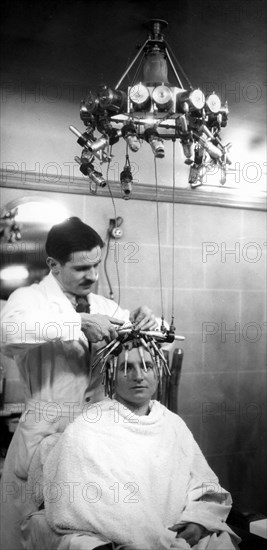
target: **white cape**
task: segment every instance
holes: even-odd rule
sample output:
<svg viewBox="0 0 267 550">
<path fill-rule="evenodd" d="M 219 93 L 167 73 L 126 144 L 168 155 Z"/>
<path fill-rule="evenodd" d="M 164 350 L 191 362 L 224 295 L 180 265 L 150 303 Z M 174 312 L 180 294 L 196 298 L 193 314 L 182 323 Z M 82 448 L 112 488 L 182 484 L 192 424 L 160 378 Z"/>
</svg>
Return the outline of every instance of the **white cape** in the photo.
<svg viewBox="0 0 267 550">
<path fill-rule="evenodd" d="M 208 465 L 190 431 L 182 420 L 159 403 L 154 400 L 149 416 L 137 416 L 118 402 L 107 399 L 85 410 L 66 430 L 44 464 L 44 488 L 45 508 L 49 525 L 59 533 L 78 532 L 99 534 L 109 540 L 136 550 L 168 550 L 176 534 L 167 529 L 175 524 L 194 522 L 205 526 L 208 531 L 227 534 L 228 545 L 224 550 L 234 548 L 227 532 L 233 533 L 225 523 L 232 502 L 229 493 L 220 487 L 217 478 Z M 206 548 L 209 540 L 203 541 L 205 545 L 198 548 Z"/>
</svg>

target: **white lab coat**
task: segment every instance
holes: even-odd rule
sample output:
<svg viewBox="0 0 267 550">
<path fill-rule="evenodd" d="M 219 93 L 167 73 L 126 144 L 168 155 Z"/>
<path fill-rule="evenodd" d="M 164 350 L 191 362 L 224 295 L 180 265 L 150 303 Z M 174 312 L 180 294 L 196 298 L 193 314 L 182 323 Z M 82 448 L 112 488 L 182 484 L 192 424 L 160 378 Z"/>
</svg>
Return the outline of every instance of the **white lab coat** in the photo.
<svg viewBox="0 0 267 550">
<path fill-rule="evenodd" d="M 81 411 L 84 403 L 89 401 L 93 403 L 102 399 L 104 391 L 98 371 L 90 368 L 94 353 L 94 346 L 90 355 L 87 340 L 81 329 L 80 317 L 51 273 L 39 283 L 16 290 L 10 297 L 2 312 L 1 327 L 2 353 L 15 358 L 25 390 L 26 409 L 20 420 L 18 427 L 14 435 L 6 457 L 1 483 L 3 493 L 1 501 L 1 529 L 2 543 L 1 550 L 20 550 L 22 546 L 20 535 L 20 525 L 24 514 L 33 510 L 30 495 L 25 495 L 26 480 L 31 459 L 37 446 L 45 436 L 63 430 Z M 98 313 L 116 317 L 124 321 L 129 321 L 129 312 L 120 308 L 113 301 L 91 293 L 89 298 L 92 314 Z"/>
</svg>

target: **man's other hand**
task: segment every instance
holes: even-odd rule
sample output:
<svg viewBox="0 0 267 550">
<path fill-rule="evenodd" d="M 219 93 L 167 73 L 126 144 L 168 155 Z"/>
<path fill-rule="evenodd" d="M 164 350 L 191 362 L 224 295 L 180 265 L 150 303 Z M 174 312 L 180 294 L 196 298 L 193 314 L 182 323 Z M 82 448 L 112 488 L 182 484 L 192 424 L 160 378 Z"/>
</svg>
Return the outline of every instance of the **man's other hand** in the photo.
<svg viewBox="0 0 267 550">
<path fill-rule="evenodd" d="M 135 329 L 150 330 L 158 329 L 159 327 L 154 314 L 153 313 L 147 306 L 142 306 L 134 310 L 130 313 L 130 320 L 132 323 Z"/>
<path fill-rule="evenodd" d="M 191 522 L 193 523 L 188 523 L 182 526 L 178 524 L 173 526 L 169 528 L 171 531 L 177 531 L 176 539 L 180 539 L 179 538 L 186 540 L 186 541 L 191 547 L 198 543 L 198 542 L 203 535 L 206 530 L 202 525 L 195 523 Z"/>
<path fill-rule="evenodd" d="M 114 339 L 118 336 L 115 325 L 119 325 L 120 326 L 124 324 L 124 321 L 106 315 L 96 314 L 81 313 L 81 328 L 87 338 L 90 342 L 95 343 L 104 340 L 108 342 Z"/>
</svg>

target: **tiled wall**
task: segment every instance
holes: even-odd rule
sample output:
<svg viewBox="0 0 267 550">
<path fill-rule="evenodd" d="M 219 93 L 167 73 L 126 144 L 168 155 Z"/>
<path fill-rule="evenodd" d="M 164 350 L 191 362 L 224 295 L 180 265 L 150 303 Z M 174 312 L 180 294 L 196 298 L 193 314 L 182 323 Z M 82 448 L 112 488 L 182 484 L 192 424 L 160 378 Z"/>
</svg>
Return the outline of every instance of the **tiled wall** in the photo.
<svg viewBox="0 0 267 550">
<path fill-rule="evenodd" d="M 266 216 L 263 212 L 204 206 L 178 204 L 175 208 L 175 255 L 174 288 L 175 322 L 178 333 L 187 337 L 182 346 L 185 352 L 179 391 L 179 412 L 192 430 L 201 448 L 225 487 L 231 490 L 236 504 L 245 509 L 267 513 L 265 468 L 267 451 L 266 414 Z M 155 203 L 142 201 L 118 201 L 116 203 L 118 216 L 124 217 L 123 237 L 117 244 L 121 305 L 132 309 L 143 303 L 150 305 L 157 314 L 161 315 L 161 304 Z M 59 194 L 50 194 L 48 198 L 54 198 L 67 206 L 71 214 L 78 215 L 97 230 L 105 238 L 109 219 L 114 217 L 111 201 L 105 198 Z M 164 314 L 170 321 L 172 298 L 172 206 L 162 202 L 159 206 Z M 114 246 L 112 241 L 108 262 L 108 268 L 117 300 L 118 290 Z M 2 191 L 2 204 L 21 196 L 33 193 L 10 189 Z M 108 296 L 108 288 L 102 272 L 98 291 Z"/>
</svg>

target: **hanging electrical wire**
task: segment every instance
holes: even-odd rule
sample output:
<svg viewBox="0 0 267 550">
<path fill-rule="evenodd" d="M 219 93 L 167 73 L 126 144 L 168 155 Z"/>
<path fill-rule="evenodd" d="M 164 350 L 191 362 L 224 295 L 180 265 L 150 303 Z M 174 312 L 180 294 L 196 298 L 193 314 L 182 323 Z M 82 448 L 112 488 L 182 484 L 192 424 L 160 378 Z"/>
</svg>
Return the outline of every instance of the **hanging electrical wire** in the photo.
<svg viewBox="0 0 267 550">
<path fill-rule="evenodd" d="M 172 258 L 171 262 L 172 266 L 171 291 L 171 319 L 169 332 L 173 334 L 175 333 L 174 317 L 174 265 L 175 257 L 174 253 L 175 249 L 175 168 L 175 140 L 173 140 L 173 157 L 172 168 L 173 168 L 172 179 Z M 155 183 L 156 195 L 156 215 L 157 231 L 158 251 L 159 273 L 160 291 L 161 313 L 161 319 L 162 323 L 160 328 L 163 333 L 166 329 L 164 322 L 163 286 L 162 271 L 161 241 L 160 232 L 160 222 L 159 207 L 158 188 L 157 157 L 154 156 Z M 128 152 L 129 150 L 127 142 L 124 168 L 120 175 L 122 190 L 126 195 L 131 192 L 131 185 L 132 179 L 131 166 Z M 106 175 L 106 182 L 112 202 L 114 214 L 114 230 L 116 231 L 118 227 L 116 206 L 109 181 L 109 176 L 110 164 L 112 156 L 112 146 L 110 146 L 108 150 L 108 157 Z M 111 231 L 108 231 L 107 247 L 104 262 L 104 270 L 109 288 L 110 298 L 113 299 L 114 295 L 107 268 L 107 263 L 110 250 Z M 114 255 L 114 259 L 116 268 L 116 272 L 118 284 L 118 308 L 120 304 L 120 296 L 121 292 L 120 285 L 120 278 L 118 262 L 119 262 L 118 251 L 115 242 Z M 115 316 L 117 308 L 113 315 Z"/>
<path fill-rule="evenodd" d="M 109 151 L 106 174 L 106 181 L 109 192 L 112 202 L 114 215 L 115 225 L 115 229 L 117 229 L 117 214 L 115 202 L 109 181 L 109 176 L 110 164 L 112 156 L 112 146 L 109 146 Z M 121 290 L 119 268 L 118 264 L 119 260 L 118 250 L 115 242 L 114 253 L 114 259 L 116 271 L 117 280 L 118 284 L 118 291 L 117 308 L 113 314 L 113 318 L 114 317 L 120 305 L 121 295 Z M 110 248 L 110 240 L 111 236 L 109 232 L 107 246 L 107 250 L 104 262 L 104 269 L 108 284 L 109 287 L 110 297 L 112 300 L 114 297 L 114 293 L 110 281 L 107 270 L 107 261 Z"/>
<path fill-rule="evenodd" d="M 174 333 L 175 332 L 174 319 L 174 274 L 175 270 L 174 265 L 175 256 L 174 258 L 175 242 L 175 182 L 175 140 L 173 140 L 173 172 L 172 199 L 172 284 L 172 288 L 171 311 L 171 316 L 170 331 Z"/>
<path fill-rule="evenodd" d="M 109 256 L 110 246 L 110 241 L 111 237 L 110 233 L 108 233 L 107 244 L 106 248 L 106 252 L 103 265 L 104 267 L 104 271 L 106 279 L 108 284 L 109 290 L 109 295 L 110 299 L 114 300 L 114 294 L 113 290 L 108 273 L 107 266 L 107 261 Z"/>
<path fill-rule="evenodd" d="M 158 248 L 159 273 L 160 285 L 160 290 L 161 312 L 161 318 L 162 322 L 161 329 L 163 331 L 165 330 L 164 321 L 163 295 L 162 273 L 161 248 L 160 232 L 159 213 L 158 188 L 157 167 L 156 155 L 154 158 L 155 177 L 156 199 L 156 208 L 157 226 Z"/>
</svg>

